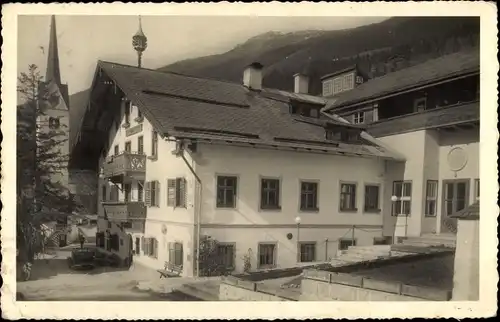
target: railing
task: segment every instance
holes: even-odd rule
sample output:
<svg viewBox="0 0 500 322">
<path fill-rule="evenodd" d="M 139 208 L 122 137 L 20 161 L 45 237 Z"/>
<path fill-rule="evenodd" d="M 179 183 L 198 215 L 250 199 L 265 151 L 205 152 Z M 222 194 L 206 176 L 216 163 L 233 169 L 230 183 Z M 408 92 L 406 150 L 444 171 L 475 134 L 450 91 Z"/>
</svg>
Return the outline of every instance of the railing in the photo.
<svg viewBox="0 0 500 322">
<path fill-rule="evenodd" d="M 106 178 L 122 175 L 126 176 L 130 175 L 131 176 L 144 176 L 146 171 L 146 156 L 144 153 L 132 152 L 127 152 L 125 151 L 120 154 L 109 157 L 106 159 L 102 166 L 102 175 Z"/>
<path fill-rule="evenodd" d="M 129 202 L 121 201 L 114 202 L 103 202 L 103 206 L 107 216 L 108 220 L 116 222 L 124 222 L 132 220 L 144 220 L 146 217 L 146 213 L 147 209 L 145 206 L 144 202 L 134 201 L 127 201 Z"/>
</svg>

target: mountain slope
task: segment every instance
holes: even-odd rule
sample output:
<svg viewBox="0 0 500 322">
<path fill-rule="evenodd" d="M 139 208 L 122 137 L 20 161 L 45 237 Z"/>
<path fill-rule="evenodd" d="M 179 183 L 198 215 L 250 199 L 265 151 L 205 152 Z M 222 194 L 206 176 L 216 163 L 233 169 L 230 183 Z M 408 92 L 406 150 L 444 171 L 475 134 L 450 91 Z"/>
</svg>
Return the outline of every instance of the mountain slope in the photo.
<svg viewBox="0 0 500 322">
<path fill-rule="evenodd" d="M 223 79 L 237 82 L 241 81 L 243 68 L 255 60 L 264 65 L 264 86 L 288 90 L 292 89 L 292 75 L 306 69 L 311 77 L 311 92 L 317 95 L 320 91 L 319 77 L 357 62 L 367 70 L 374 69 L 379 75 L 388 71 L 381 67 L 392 56 L 401 56 L 408 62 L 402 65 L 412 64 L 433 57 L 460 50 L 478 43 L 479 27 L 479 19 L 471 17 L 397 17 L 382 22 L 350 29 L 330 31 L 307 31 L 283 34 L 274 32 L 269 32 L 253 38 L 226 53 L 182 61 L 160 68 L 163 71 L 170 71 L 197 76 Z"/>
</svg>

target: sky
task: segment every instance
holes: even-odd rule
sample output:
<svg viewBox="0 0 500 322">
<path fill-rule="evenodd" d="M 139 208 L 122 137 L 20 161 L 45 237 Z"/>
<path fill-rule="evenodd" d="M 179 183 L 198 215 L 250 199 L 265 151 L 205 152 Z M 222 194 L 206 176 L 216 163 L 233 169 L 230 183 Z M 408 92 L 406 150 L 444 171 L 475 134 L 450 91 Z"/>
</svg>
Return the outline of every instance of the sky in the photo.
<svg viewBox="0 0 500 322">
<path fill-rule="evenodd" d="M 225 52 L 252 37 L 268 31 L 290 32 L 294 31 L 319 29 L 328 30 L 343 29 L 383 21 L 385 17 L 285 17 L 229 16 L 142 16 L 143 30 L 148 39 L 148 47 L 143 56 L 143 68 L 158 68 L 181 60 Z M 56 19 L 61 73 L 63 83 L 67 83 L 71 94 L 87 89 L 90 85 L 97 61 L 104 60 L 133 65 L 137 65 L 137 56 L 132 47 L 132 37 L 138 29 L 138 16 L 122 16 L 58 15 Z M 18 16 L 18 72 L 27 71 L 29 64 L 36 64 L 44 76 L 47 58 L 50 26 L 50 16 L 34 15 Z"/>
</svg>

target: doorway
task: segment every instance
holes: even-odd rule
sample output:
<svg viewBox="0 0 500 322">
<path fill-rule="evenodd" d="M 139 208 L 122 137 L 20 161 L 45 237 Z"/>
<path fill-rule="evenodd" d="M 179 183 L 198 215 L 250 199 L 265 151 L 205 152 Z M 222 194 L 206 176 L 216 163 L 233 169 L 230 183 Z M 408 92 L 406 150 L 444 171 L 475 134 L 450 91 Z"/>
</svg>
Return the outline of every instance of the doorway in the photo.
<svg viewBox="0 0 500 322">
<path fill-rule="evenodd" d="M 457 219 L 448 217 L 461 210 L 462 210 L 468 206 L 470 179 L 459 179 L 455 180 L 443 180 L 443 202 L 441 216 L 441 233 L 447 233 L 456 234 L 457 230 Z"/>
</svg>

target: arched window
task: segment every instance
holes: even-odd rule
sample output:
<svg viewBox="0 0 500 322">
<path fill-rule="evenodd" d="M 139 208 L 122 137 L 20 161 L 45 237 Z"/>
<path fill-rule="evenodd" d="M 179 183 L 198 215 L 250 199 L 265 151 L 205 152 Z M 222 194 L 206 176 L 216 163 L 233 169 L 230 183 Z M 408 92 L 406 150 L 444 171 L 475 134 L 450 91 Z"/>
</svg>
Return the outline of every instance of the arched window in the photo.
<svg viewBox="0 0 500 322">
<path fill-rule="evenodd" d="M 49 128 L 52 129 L 58 129 L 60 126 L 60 121 L 59 119 L 54 117 L 50 117 L 49 120 Z"/>
</svg>

